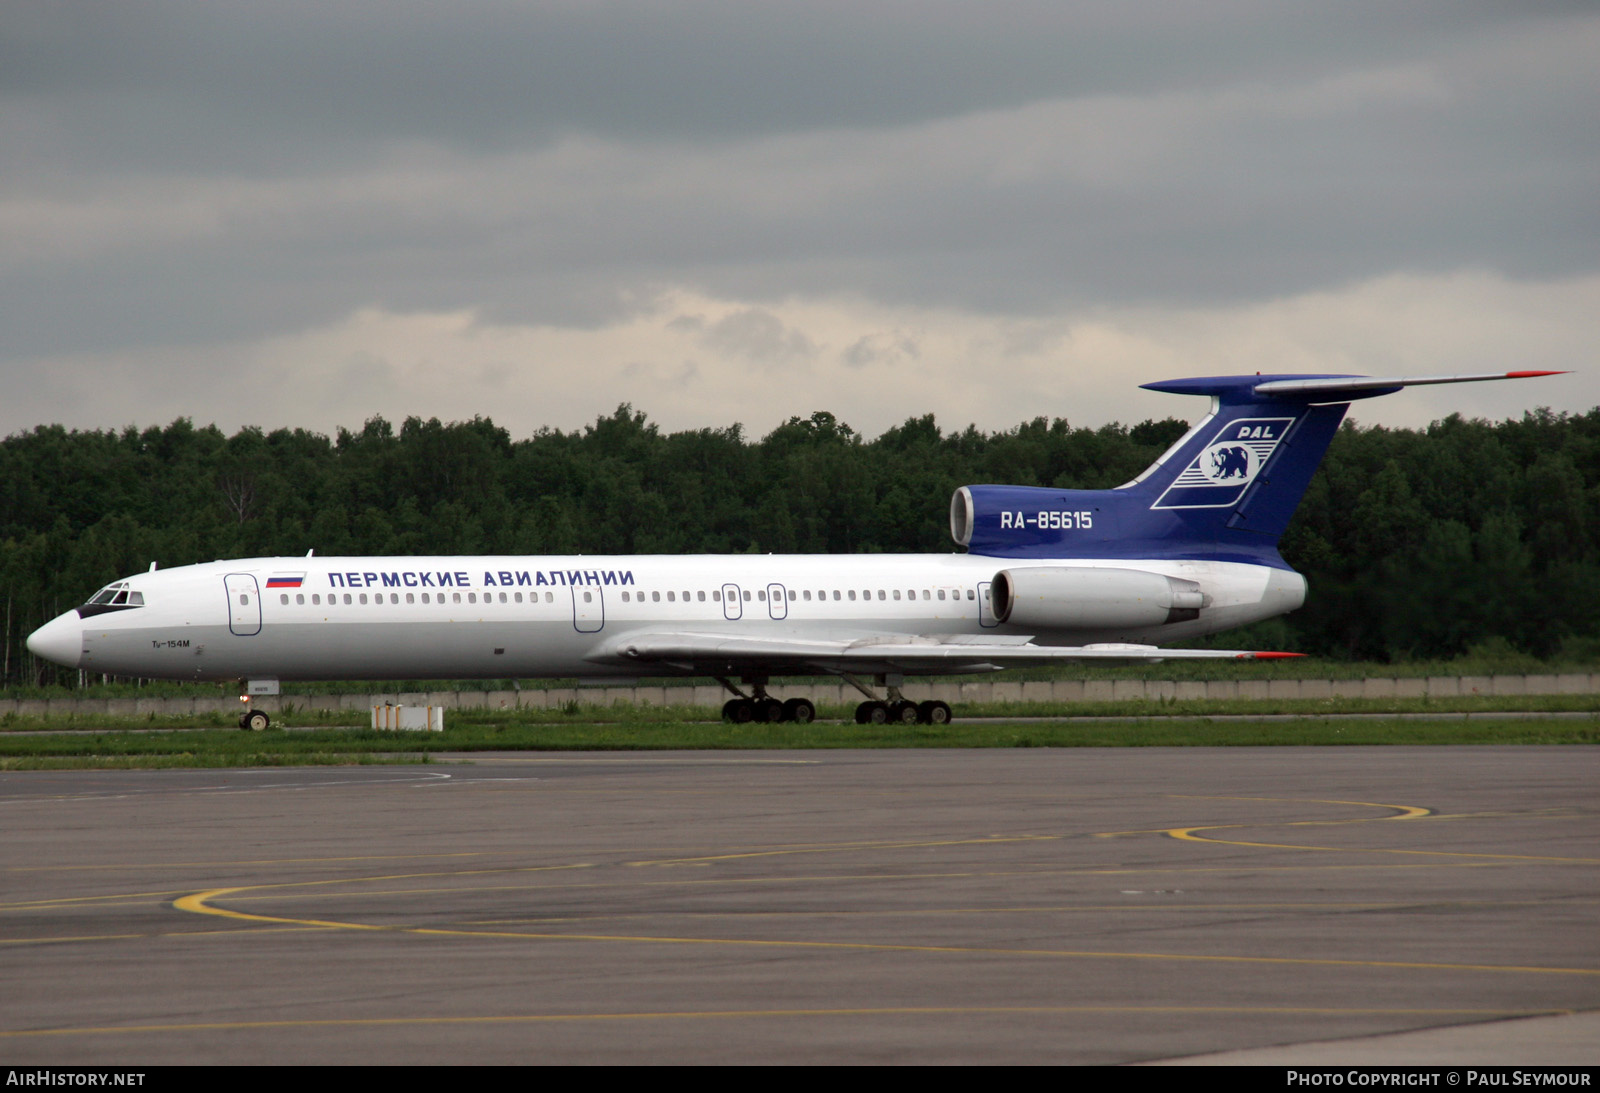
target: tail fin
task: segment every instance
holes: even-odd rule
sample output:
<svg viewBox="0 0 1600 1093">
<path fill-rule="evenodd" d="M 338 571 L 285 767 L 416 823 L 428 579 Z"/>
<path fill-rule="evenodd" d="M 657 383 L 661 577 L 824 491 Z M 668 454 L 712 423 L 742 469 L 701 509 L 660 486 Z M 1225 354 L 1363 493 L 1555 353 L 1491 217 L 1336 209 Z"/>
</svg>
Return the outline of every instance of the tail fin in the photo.
<svg viewBox="0 0 1600 1093">
<path fill-rule="evenodd" d="M 1352 400 L 1394 393 L 1405 386 L 1532 377 L 1560 372 L 1522 371 L 1495 374 L 1381 379 L 1352 376 L 1259 375 L 1180 379 L 1143 385 L 1157 391 L 1211 396 L 1212 411 L 1139 477 L 1118 489 L 1094 491 L 1004 486 L 963 486 L 952 499 L 952 535 L 973 553 L 1005 557 L 1056 558 L 1144 558 L 1173 557 L 1244 561 L 1287 568 L 1275 549 Z"/>
</svg>

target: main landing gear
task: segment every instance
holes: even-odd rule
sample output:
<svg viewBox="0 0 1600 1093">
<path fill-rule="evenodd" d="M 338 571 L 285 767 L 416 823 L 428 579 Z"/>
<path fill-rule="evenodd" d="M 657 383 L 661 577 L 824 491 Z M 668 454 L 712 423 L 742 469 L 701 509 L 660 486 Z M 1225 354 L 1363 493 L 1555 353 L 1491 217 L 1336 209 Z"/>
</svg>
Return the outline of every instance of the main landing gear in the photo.
<svg viewBox="0 0 1600 1093">
<path fill-rule="evenodd" d="M 867 701 L 858 704 L 855 713 L 855 723 L 860 724 L 906 724 L 946 725 L 952 720 L 951 707 L 943 701 L 931 700 L 918 703 L 905 698 L 901 692 L 903 677 L 896 675 L 881 675 L 875 680 L 887 690 L 888 701 L 881 700 L 866 686 L 850 675 L 844 675 L 845 680 L 869 697 Z"/>
<path fill-rule="evenodd" d="M 816 719 L 815 705 L 805 698 L 792 698 L 780 701 L 768 695 L 765 688 L 766 679 L 754 680 L 748 677 L 741 681 L 751 686 L 752 695 L 746 696 L 726 678 L 717 677 L 719 683 L 736 696 L 724 704 L 722 715 L 724 720 L 739 724 L 755 722 L 764 723 L 788 723 L 809 724 Z"/>
<path fill-rule="evenodd" d="M 870 700 L 859 704 L 855 712 L 855 723 L 860 724 L 884 724 L 888 723 L 942 725 L 948 724 L 953 716 L 950 706 L 942 701 L 932 700 L 919 703 L 904 699 L 893 701 Z"/>
</svg>

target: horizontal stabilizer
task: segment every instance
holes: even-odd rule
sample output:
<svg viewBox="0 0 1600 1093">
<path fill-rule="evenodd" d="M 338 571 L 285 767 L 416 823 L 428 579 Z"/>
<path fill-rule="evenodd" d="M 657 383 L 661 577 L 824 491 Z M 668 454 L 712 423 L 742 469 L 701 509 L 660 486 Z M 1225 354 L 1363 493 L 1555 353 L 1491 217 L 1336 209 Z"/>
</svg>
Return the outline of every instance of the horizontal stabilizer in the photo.
<svg viewBox="0 0 1600 1093">
<path fill-rule="evenodd" d="M 1500 373 L 1387 378 L 1379 377 L 1319 377 L 1300 379 L 1276 379 L 1254 385 L 1252 391 L 1257 397 L 1285 398 L 1314 401 L 1320 396 L 1343 400 L 1388 394 L 1408 386 L 1417 386 L 1539 377 L 1566 373 L 1558 371 L 1525 370 Z"/>
</svg>

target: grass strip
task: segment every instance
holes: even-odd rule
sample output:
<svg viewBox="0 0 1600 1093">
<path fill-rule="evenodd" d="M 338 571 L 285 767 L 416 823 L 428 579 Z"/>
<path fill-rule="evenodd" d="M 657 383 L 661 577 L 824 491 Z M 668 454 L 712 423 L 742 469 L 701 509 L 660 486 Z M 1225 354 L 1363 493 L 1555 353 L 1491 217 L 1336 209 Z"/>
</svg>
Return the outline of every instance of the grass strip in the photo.
<svg viewBox="0 0 1600 1093">
<path fill-rule="evenodd" d="M 1397 698 L 1126 700 L 1078 702 L 1020 702 L 960 703 L 956 723 L 973 718 L 1104 717 L 1204 717 L 1296 714 L 1307 717 L 1343 714 L 1541 712 L 1600 713 L 1600 695 L 1560 694 L 1516 696 L 1469 696 Z M 719 710 L 711 707 L 568 704 L 554 709 L 466 707 L 447 710 L 446 719 L 452 727 L 623 723 L 668 725 L 719 719 Z M 0 717 L 0 737 L 9 732 L 237 729 L 236 714 L 106 716 L 89 714 L 37 718 L 9 713 Z M 275 725 L 299 727 L 360 728 L 370 725 L 370 714 L 366 709 L 312 710 L 288 705 L 272 714 Z M 819 717 L 850 721 L 854 704 L 819 707 Z"/>
<path fill-rule="evenodd" d="M 439 752 L 504 751 L 1060 747 L 1600 744 L 1600 719 L 1565 720 L 1533 719 L 1419 721 L 1392 719 L 1337 721 L 1313 718 L 1265 721 L 1228 721 L 1176 718 L 1089 722 L 959 722 L 946 726 L 862 726 L 821 722 L 810 725 L 734 725 L 718 722 L 456 725 L 441 733 L 375 732 L 369 729 L 253 733 L 205 731 L 12 734 L 0 740 L 0 770 L 138 767 L 230 767 L 420 762 Z"/>
</svg>

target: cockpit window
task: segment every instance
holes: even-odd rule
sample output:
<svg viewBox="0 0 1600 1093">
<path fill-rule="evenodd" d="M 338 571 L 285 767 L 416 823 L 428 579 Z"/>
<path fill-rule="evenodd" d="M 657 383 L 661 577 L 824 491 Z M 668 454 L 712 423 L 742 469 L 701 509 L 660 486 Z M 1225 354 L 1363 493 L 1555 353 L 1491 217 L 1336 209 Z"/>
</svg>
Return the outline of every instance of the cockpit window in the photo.
<svg viewBox="0 0 1600 1093">
<path fill-rule="evenodd" d="M 114 597 L 120 592 L 125 592 L 127 586 L 122 582 L 118 582 L 103 588 L 87 601 L 92 604 L 109 604 L 114 602 Z"/>
<path fill-rule="evenodd" d="M 126 581 L 120 581 L 105 587 L 97 592 L 83 605 L 78 609 L 81 616 L 86 617 L 145 605 L 142 592 L 130 590 Z"/>
</svg>

